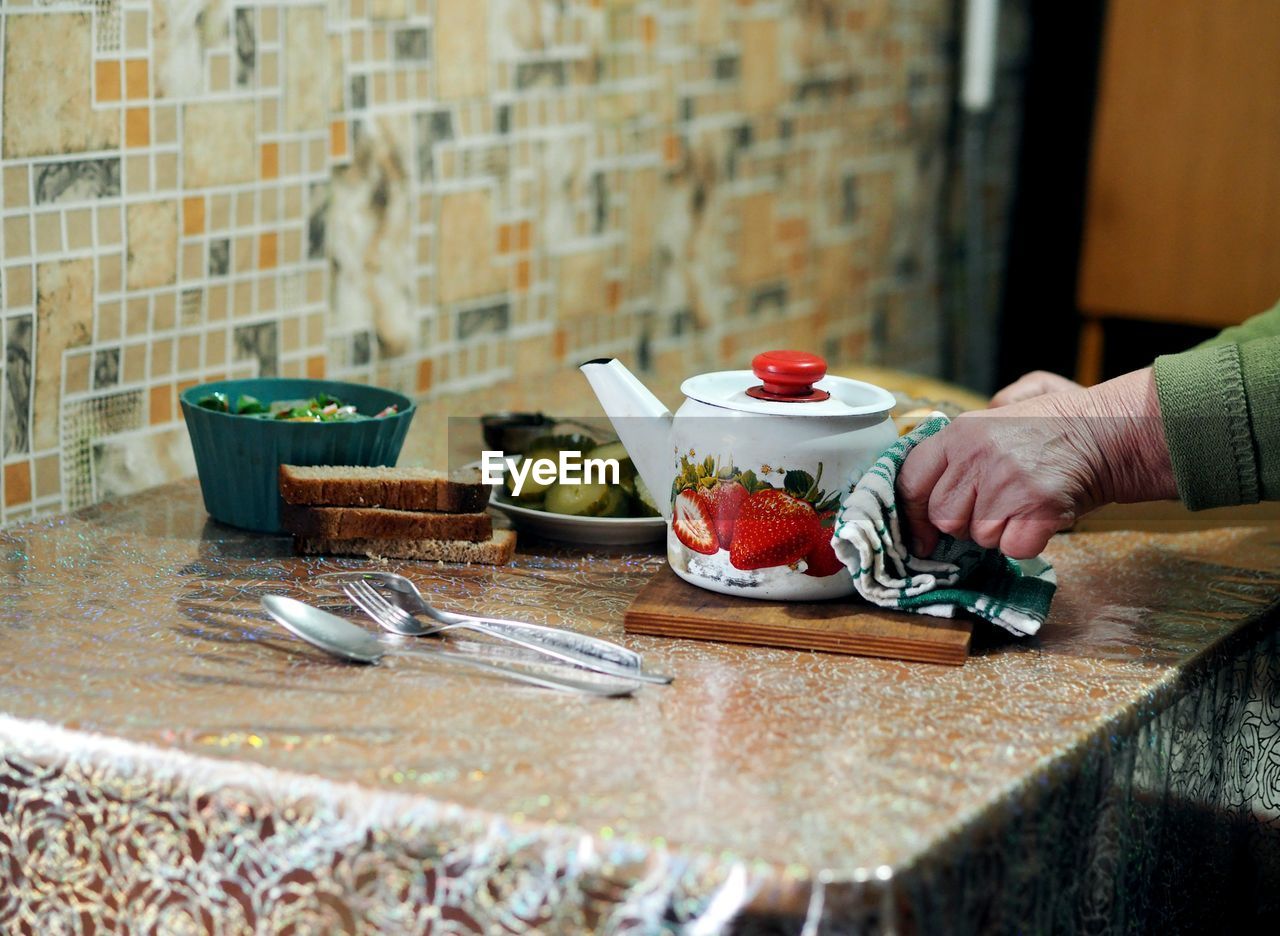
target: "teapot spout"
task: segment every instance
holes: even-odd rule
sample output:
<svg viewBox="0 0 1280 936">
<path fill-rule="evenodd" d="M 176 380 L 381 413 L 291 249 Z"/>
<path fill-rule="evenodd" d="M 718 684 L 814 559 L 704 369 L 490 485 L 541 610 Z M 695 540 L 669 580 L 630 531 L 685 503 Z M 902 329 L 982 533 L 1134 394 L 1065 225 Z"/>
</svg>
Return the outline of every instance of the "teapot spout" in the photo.
<svg viewBox="0 0 1280 936">
<path fill-rule="evenodd" d="M 669 491 L 675 476 L 674 460 L 671 450 L 672 413 L 619 361 L 610 357 L 588 361 L 580 366 L 639 474 L 652 493 L 663 516 L 669 519 L 671 507 Z"/>
</svg>

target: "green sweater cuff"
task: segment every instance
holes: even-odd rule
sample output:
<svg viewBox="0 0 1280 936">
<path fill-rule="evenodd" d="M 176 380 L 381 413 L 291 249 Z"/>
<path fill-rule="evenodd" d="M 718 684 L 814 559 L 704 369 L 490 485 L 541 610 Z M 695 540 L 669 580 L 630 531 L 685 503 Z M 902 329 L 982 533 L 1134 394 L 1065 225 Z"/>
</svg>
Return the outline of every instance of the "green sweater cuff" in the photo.
<svg viewBox="0 0 1280 936">
<path fill-rule="evenodd" d="M 1228 344 L 1197 349 L 1155 359 L 1154 372 L 1164 429 L 1180 498 L 1190 510 L 1258 502 L 1259 496 L 1259 477 L 1239 345 Z"/>
<path fill-rule="evenodd" d="M 1249 414 L 1249 420 L 1260 488 L 1259 495 L 1262 500 L 1280 500 L 1280 336 L 1247 342 L 1238 346 L 1242 379 L 1245 387 Z"/>
</svg>

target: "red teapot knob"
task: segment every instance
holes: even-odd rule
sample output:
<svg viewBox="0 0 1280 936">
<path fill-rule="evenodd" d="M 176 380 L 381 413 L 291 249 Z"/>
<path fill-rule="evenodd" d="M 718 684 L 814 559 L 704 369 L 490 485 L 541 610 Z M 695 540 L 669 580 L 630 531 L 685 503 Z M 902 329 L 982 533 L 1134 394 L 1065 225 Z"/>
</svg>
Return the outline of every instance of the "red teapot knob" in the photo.
<svg viewBox="0 0 1280 936">
<path fill-rule="evenodd" d="M 777 350 L 759 353 L 752 359 L 752 369 L 755 376 L 761 380 L 761 386 L 750 388 L 747 393 L 755 398 L 777 401 L 816 401 L 828 399 L 829 394 L 824 391 L 814 389 L 813 384 L 822 379 L 827 372 L 827 364 L 822 357 L 807 352 L 786 350 Z"/>
</svg>

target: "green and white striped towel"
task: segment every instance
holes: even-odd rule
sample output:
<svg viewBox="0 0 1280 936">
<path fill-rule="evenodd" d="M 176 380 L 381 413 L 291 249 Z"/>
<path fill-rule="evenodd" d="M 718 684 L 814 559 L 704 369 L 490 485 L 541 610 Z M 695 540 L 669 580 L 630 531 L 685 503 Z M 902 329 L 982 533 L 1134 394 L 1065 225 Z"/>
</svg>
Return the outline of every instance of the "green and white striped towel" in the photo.
<svg viewBox="0 0 1280 936">
<path fill-rule="evenodd" d="M 1019 636 L 1034 635 L 1046 618 L 1056 587 L 1056 575 L 1044 559 L 1012 560 L 998 551 L 944 535 L 928 559 L 910 555 L 902 537 L 896 505 L 896 477 L 911 448 L 949 424 L 946 416 L 936 412 L 884 452 L 854 486 L 842 502 L 832 542 L 835 553 L 852 572 L 859 595 L 876 605 L 940 617 L 954 617 L 958 610 L 968 611 Z"/>
</svg>

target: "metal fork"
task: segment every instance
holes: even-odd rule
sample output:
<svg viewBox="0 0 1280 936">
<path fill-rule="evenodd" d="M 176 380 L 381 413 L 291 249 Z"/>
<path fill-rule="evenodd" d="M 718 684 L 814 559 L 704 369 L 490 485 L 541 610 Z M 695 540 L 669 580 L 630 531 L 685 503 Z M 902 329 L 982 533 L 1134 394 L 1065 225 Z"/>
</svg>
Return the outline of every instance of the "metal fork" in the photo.
<svg viewBox="0 0 1280 936">
<path fill-rule="evenodd" d="M 469 622 L 481 624 L 493 631 L 511 634 L 607 661 L 634 671 L 641 670 L 642 660 L 641 655 L 624 646 L 593 636 L 570 630 L 478 614 L 465 614 L 443 610 L 429 603 L 412 580 L 400 574 L 377 570 L 362 570 L 357 572 L 326 573 L 316 577 L 316 581 L 331 580 L 340 582 L 363 581 L 385 590 L 382 594 L 393 604 L 415 617 L 424 615 L 437 625 L 449 625 Z"/>
<path fill-rule="evenodd" d="M 343 593 L 385 630 L 403 636 L 428 636 L 455 628 L 468 630 L 501 640 L 559 661 L 601 674 L 629 681 L 656 684 L 667 684 L 672 680 L 666 676 L 648 673 L 583 654 L 570 649 L 519 636 L 510 632 L 493 629 L 475 621 L 467 620 L 425 628 L 407 611 L 391 603 L 366 581 L 350 581 L 342 586 Z"/>
</svg>

